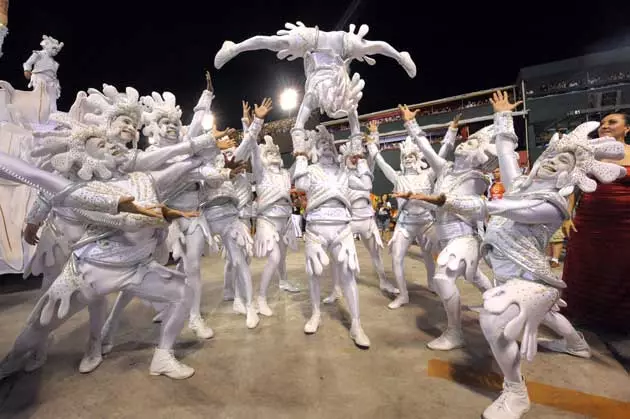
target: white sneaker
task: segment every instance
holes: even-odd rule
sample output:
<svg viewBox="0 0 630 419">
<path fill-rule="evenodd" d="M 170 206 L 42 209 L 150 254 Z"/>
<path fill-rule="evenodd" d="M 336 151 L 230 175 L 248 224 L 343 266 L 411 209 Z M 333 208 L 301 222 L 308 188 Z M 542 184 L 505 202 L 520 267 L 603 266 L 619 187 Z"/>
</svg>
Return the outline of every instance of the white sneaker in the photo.
<svg viewBox="0 0 630 419">
<path fill-rule="evenodd" d="M 204 319 L 200 316 L 190 316 L 189 321 L 189 327 L 199 339 L 209 339 L 213 337 L 214 333 L 212 329 L 206 325 Z"/>
<path fill-rule="evenodd" d="M 282 290 L 292 293 L 296 293 L 300 292 L 300 288 L 292 284 L 288 281 L 279 281 L 279 288 Z"/>
<path fill-rule="evenodd" d="M 252 304 L 251 306 L 247 308 L 246 313 L 246 324 L 247 328 L 252 329 L 256 328 L 259 323 L 260 319 L 256 310 Z"/>
<path fill-rule="evenodd" d="M 441 336 L 434 340 L 428 343 L 427 346 L 429 349 L 436 350 L 447 351 L 463 347 L 465 346 L 465 342 L 463 336 L 462 331 L 458 329 L 448 329 L 441 335 Z"/>
<path fill-rule="evenodd" d="M 231 41 L 225 41 L 222 46 L 222 47 L 215 57 L 214 64 L 216 69 L 220 69 L 230 60 L 234 57 L 234 49 L 235 43 Z"/>
<path fill-rule="evenodd" d="M 180 380 L 189 378 L 194 374 L 195 370 L 192 368 L 180 362 L 175 358 L 172 350 L 160 349 L 156 349 L 150 366 L 150 375 L 154 376 L 163 375 L 173 379 Z"/>
<path fill-rule="evenodd" d="M 551 351 L 562 353 L 566 353 L 574 356 L 587 359 L 591 358 L 592 354 L 589 346 L 581 332 L 578 332 L 580 340 L 573 345 L 569 345 L 567 339 L 547 340 L 539 339 L 538 344 L 542 347 Z"/>
<path fill-rule="evenodd" d="M 267 302 L 266 297 L 262 296 L 258 296 L 257 300 L 258 306 L 258 313 L 259 313 L 264 316 L 269 317 L 273 315 L 273 313 L 269 306 Z"/>
<path fill-rule="evenodd" d="M 89 373 L 95 370 L 101 364 L 103 360 L 102 353 L 102 343 L 91 338 L 88 346 L 79 366 L 79 372 L 84 374 Z"/>
<path fill-rule="evenodd" d="M 304 333 L 307 334 L 312 334 L 316 333 L 318 329 L 321 322 L 321 313 L 314 313 L 304 326 Z"/>
<path fill-rule="evenodd" d="M 528 412 L 530 408 L 530 401 L 528 395 L 526 386 L 524 382 L 514 383 L 504 380 L 503 386 L 503 390 L 500 396 L 483 412 L 483 419 L 518 419 L 522 418 L 524 414 Z"/>
<path fill-rule="evenodd" d="M 384 280 L 380 281 L 380 290 L 388 293 L 394 295 L 399 295 L 400 293 L 399 289 L 397 288 L 387 280 Z"/>
<path fill-rule="evenodd" d="M 370 341 L 358 321 L 352 324 L 350 331 L 350 335 L 353 340 L 357 346 L 363 349 L 368 349 L 370 346 Z"/>
<path fill-rule="evenodd" d="M 397 309 L 409 303 L 409 296 L 400 294 L 388 305 L 389 310 L 390 309 Z"/>
<path fill-rule="evenodd" d="M 245 315 L 247 314 L 247 310 L 243 301 L 241 298 L 235 298 L 233 304 L 233 311 L 238 314 L 242 314 Z"/>
</svg>

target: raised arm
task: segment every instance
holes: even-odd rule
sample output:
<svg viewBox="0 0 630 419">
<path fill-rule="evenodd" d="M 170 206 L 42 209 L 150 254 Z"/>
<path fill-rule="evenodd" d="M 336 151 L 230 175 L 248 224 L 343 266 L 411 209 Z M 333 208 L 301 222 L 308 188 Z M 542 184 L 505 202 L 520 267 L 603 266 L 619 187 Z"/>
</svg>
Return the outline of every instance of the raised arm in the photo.
<svg viewBox="0 0 630 419">
<path fill-rule="evenodd" d="M 378 166 L 384 174 L 387 179 L 395 186 L 399 174 L 387 163 L 381 155 L 379 148 L 378 150 L 379 138 L 379 133 L 375 122 L 370 122 L 370 125 L 368 127 L 370 131 L 368 138 L 367 149 L 370 157 Z"/>
<path fill-rule="evenodd" d="M 410 111 L 406 105 L 398 105 L 401 111 L 402 117 L 405 122 L 404 124 L 410 136 L 415 140 L 427 161 L 436 173 L 439 173 L 447 162 L 444 158 L 439 156 L 435 151 L 426 137 L 424 133 L 418 125 L 415 119 L 415 117 L 418 111 Z"/>
<path fill-rule="evenodd" d="M 211 110 L 211 105 L 214 98 L 214 92 L 209 72 L 206 72 L 206 80 L 207 84 L 206 89 L 202 93 L 197 105 L 195 106 L 192 120 L 187 130 L 185 139 L 195 138 L 203 132 L 202 122 L 205 115 L 209 114 Z"/>
<path fill-rule="evenodd" d="M 494 116 L 495 141 L 501 175 L 501 179 L 505 186 L 506 190 L 510 190 L 514 181 L 521 173 L 518 162 L 515 158 L 514 153 L 518 143 L 518 138 L 514 131 L 512 116 L 512 111 L 523 102 L 519 101 L 513 104 L 509 102 L 507 93 L 498 91 L 494 93 L 491 101 L 495 113 Z"/>
<path fill-rule="evenodd" d="M 255 104 L 254 114 L 254 118 L 245 133 L 243 140 L 235 152 L 235 160 L 239 161 L 247 159 L 251 152 L 258 149 L 256 141 L 264 123 L 264 119 L 273 108 L 271 98 L 265 98 L 260 106 Z"/>
<path fill-rule="evenodd" d="M 445 159 L 452 150 L 454 149 L 458 131 L 458 124 L 462 114 L 458 114 L 453 120 L 450 124 L 445 136 L 443 140 L 439 151 L 438 152 L 438 156 Z"/>
</svg>

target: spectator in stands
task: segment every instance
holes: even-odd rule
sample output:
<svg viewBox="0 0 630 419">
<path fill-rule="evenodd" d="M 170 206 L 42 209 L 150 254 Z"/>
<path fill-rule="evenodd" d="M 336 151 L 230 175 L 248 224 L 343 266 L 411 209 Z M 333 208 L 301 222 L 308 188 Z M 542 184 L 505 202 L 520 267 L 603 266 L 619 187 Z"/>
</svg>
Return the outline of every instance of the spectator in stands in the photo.
<svg viewBox="0 0 630 419">
<path fill-rule="evenodd" d="M 499 168 L 496 168 L 493 172 L 493 179 L 492 184 L 489 189 L 489 199 L 492 200 L 502 199 L 504 192 L 505 194 L 505 189 L 504 185 L 501 181 L 501 176 Z"/>
<path fill-rule="evenodd" d="M 391 219 L 391 213 L 392 207 L 387 194 L 384 194 L 381 198 L 377 205 L 376 214 L 377 220 L 377 224 L 381 233 L 383 241 L 386 241 L 386 234 L 389 230 L 389 227 Z"/>
</svg>

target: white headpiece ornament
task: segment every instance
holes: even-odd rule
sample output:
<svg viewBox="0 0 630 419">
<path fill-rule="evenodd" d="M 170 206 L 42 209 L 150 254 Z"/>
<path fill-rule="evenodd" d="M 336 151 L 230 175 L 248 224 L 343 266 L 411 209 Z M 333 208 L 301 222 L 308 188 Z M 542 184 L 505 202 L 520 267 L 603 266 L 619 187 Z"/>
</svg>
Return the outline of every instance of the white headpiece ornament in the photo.
<svg viewBox="0 0 630 419">
<path fill-rule="evenodd" d="M 143 134 L 149 137 L 149 142 L 153 143 L 155 142 L 154 137 L 158 135 L 159 130 L 158 125 L 158 121 L 165 117 L 173 121 L 180 121 L 182 114 L 182 110 L 176 103 L 176 96 L 170 92 L 165 92 L 161 95 L 157 92 L 152 92 L 152 96 L 145 96 L 141 98 L 142 104 L 148 109 L 143 112 L 143 122 L 146 126 L 143 130 Z"/>
<path fill-rule="evenodd" d="M 418 172 L 428 167 L 428 164 L 422 160 L 424 156 L 420 149 L 410 136 L 407 136 L 400 146 L 400 167 L 403 174 L 405 170 L 403 164 L 405 157 L 412 154 L 416 155 L 417 161 L 416 166 Z"/>
<path fill-rule="evenodd" d="M 64 44 L 63 42 L 60 42 L 54 38 L 47 35 L 43 35 L 40 44 L 43 48 L 49 47 L 51 48 L 55 48 L 58 52 L 63 48 Z"/>
<path fill-rule="evenodd" d="M 489 125 L 475 132 L 468 137 L 467 141 L 474 139 L 478 141 L 478 147 L 466 158 L 472 163 L 473 167 L 477 168 L 485 172 L 489 172 L 493 170 L 498 166 L 497 151 L 496 146 L 493 142 L 494 134 L 494 125 Z"/>
<path fill-rule="evenodd" d="M 103 84 L 103 93 L 93 88 L 88 89 L 88 96 L 86 100 L 90 106 L 94 108 L 94 112 L 86 114 L 84 118 L 87 123 L 102 125 L 107 127 L 117 116 L 124 115 L 131 117 L 134 121 L 137 128 L 141 126 L 143 109 L 139 99 L 139 94 L 137 90 L 131 87 L 127 87 L 124 93 L 117 90 L 114 86 Z"/>
<path fill-rule="evenodd" d="M 318 161 L 319 156 L 317 150 L 317 143 L 323 141 L 329 142 L 332 147 L 334 155 L 334 158 L 338 160 L 339 155 L 334 143 L 334 136 L 328 131 L 324 125 L 317 125 L 315 130 L 311 130 L 307 131 L 308 142 L 310 145 L 310 149 L 311 159 L 314 163 Z"/>
<path fill-rule="evenodd" d="M 50 120 L 58 123 L 58 129 L 52 131 L 34 132 L 33 136 L 38 139 L 38 145 L 31 152 L 31 157 L 45 157 L 44 168 L 49 165 L 60 173 L 67 174 L 75 172 L 80 179 L 90 181 L 96 176 L 100 179 L 110 179 L 116 165 L 114 160 L 101 160 L 88 155 L 86 148 L 86 142 L 92 138 L 105 138 L 107 130 L 103 127 L 83 124 L 62 113 L 55 113 L 50 116 Z"/>
</svg>

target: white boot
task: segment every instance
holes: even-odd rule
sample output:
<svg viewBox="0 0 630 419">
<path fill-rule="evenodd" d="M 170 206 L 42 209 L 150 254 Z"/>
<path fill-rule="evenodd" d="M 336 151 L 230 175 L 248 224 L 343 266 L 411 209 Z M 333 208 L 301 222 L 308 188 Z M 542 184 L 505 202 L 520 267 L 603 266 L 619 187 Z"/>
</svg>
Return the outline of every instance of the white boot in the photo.
<svg viewBox="0 0 630 419">
<path fill-rule="evenodd" d="M 307 334 L 315 334 L 318 329 L 321 322 L 321 313 L 319 312 L 314 312 L 304 327 L 304 333 Z"/>
<path fill-rule="evenodd" d="M 288 281 L 283 280 L 279 281 L 279 288 L 282 290 L 292 293 L 296 293 L 300 292 L 300 288 L 290 283 L 289 281 Z"/>
<path fill-rule="evenodd" d="M 399 295 L 400 293 L 399 289 L 397 288 L 387 280 L 380 280 L 380 290 L 388 293 L 394 295 Z"/>
<path fill-rule="evenodd" d="M 162 349 L 156 349 L 150 366 L 150 375 L 154 376 L 163 375 L 176 380 L 186 379 L 192 376 L 196 370 L 180 362 L 175 358 L 172 350 Z"/>
<path fill-rule="evenodd" d="M 342 292 L 340 288 L 336 286 L 335 286 L 333 290 L 330 295 L 323 300 L 324 305 L 325 304 L 332 304 L 342 297 Z"/>
<path fill-rule="evenodd" d="M 102 343 L 91 338 L 89 344 L 88 342 L 88 347 L 80 363 L 79 368 L 79 373 L 89 373 L 95 370 L 101 364 L 103 360 L 102 355 Z"/>
<path fill-rule="evenodd" d="M 409 298 L 408 294 L 405 295 L 399 294 L 388 306 L 389 309 L 397 309 L 409 303 Z"/>
<path fill-rule="evenodd" d="M 269 306 L 267 302 L 266 297 L 262 296 L 258 296 L 257 300 L 258 306 L 258 313 L 259 313 L 264 316 L 269 317 L 273 315 L 273 313 Z"/>
<path fill-rule="evenodd" d="M 209 339 L 213 337 L 214 333 L 212 329 L 206 325 L 205 321 L 201 316 L 197 315 L 191 315 L 189 319 L 189 327 L 199 339 Z"/>
<path fill-rule="evenodd" d="M 352 325 L 350 331 L 350 335 L 353 340 L 357 346 L 363 349 L 368 349 L 370 346 L 370 341 L 361 326 L 360 322 L 357 320 L 352 322 Z"/>
<path fill-rule="evenodd" d="M 522 418 L 524 414 L 528 412 L 530 408 L 530 402 L 524 381 L 518 382 L 510 382 L 504 379 L 503 390 L 500 396 L 483 412 L 483 419 L 518 419 Z"/>
<path fill-rule="evenodd" d="M 214 64 L 216 69 L 219 69 L 235 56 L 234 49 L 235 43 L 231 41 L 225 41 L 222 46 L 222 47 L 215 57 Z"/>
<path fill-rule="evenodd" d="M 252 303 L 246 310 L 246 324 L 247 328 L 252 329 L 256 328 L 259 323 L 260 319 L 255 308 Z"/>
<path fill-rule="evenodd" d="M 245 315 L 247 314 L 247 310 L 243 301 L 241 298 L 234 298 L 233 307 L 233 311 L 238 314 L 242 314 Z"/>
<path fill-rule="evenodd" d="M 461 329 L 453 329 L 447 328 L 441 336 L 434 340 L 428 343 L 427 346 L 429 349 L 436 350 L 447 351 L 463 347 L 465 346 L 465 343 Z"/>
<path fill-rule="evenodd" d="M 544 348 L 555 352 L 566 353 L 574 356 L 588 359 L 591 358 L 591 351 L 589 346 L 581 332 L 577 332 L 579 338 L 569 343 L 567 339 L 549 340 L 539 340 L 538 344 Z"/>
</svg>

